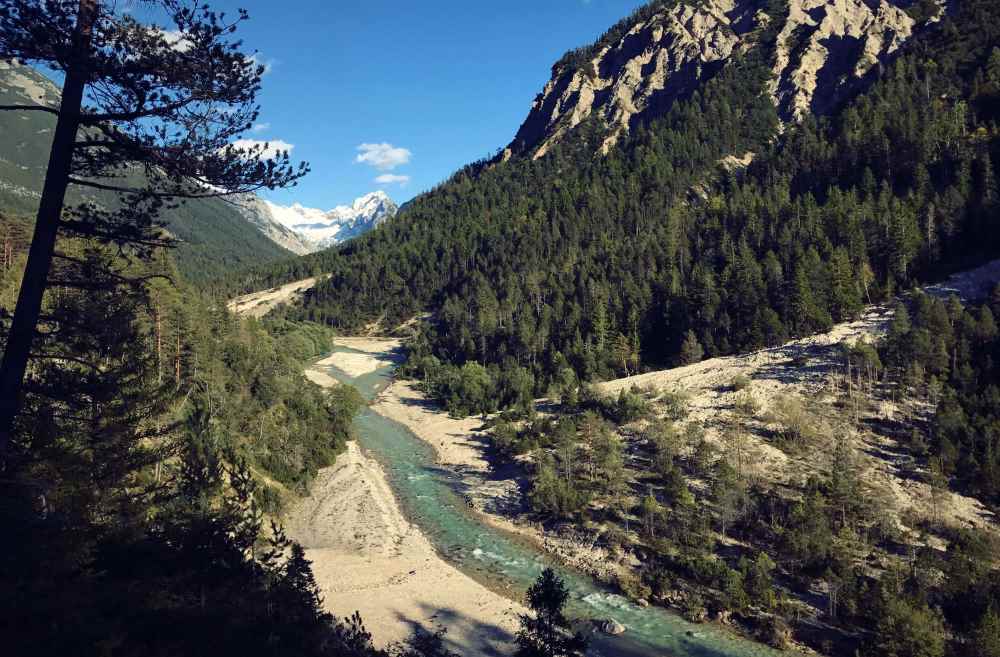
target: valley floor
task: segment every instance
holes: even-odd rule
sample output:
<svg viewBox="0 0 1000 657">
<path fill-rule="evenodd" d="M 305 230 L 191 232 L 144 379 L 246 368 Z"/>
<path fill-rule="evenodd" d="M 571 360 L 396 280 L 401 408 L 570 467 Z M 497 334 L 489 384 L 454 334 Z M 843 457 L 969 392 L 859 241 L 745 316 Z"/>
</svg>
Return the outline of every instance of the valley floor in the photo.
<svg viewBox="0 0 1000 657">
<path fill-rule="evenodd" d="M 819 407 L 832 409 L 840 396 L 841 347 L 859 340 L 873 342 L 884 335 L 892 314 L 888 306 L 871 306 L 859 320 L 834 326 L 829 332 L 745 355 L 710 359 L 693 365 L 648 373 L 599 385 L 608 395 L 636 386 L 657 392 L 679 392 L 685 394 L 691 419 L 705 426 L 709 439 L 721 443 L 721 433 L 734 418 L 738 393 L 730 385 L 737 376 L 749 378 L 754 399 L 760 406 L 758 426 L 752 433 L 748 462 L 753 465 L 755 479 L 773 486 L 793 485 L 807 473 L 823 471 L 829 464 L 833 443 L 799 453 L 788 454 L 766 440 L 768 408 L 784 396 L 800 397 Z M 497 469 L 489 458 L 489 438 L 479 417 L 453 418 L 425 397 L 413 381 L 397 380 L 378 397 L 373 410 L 402 424 L 435 449 L 439 464 L 459 475 L 459 486 L 472 507 L 482 512 L 485 521 L 528 538 L 570 566 L 611 583 L 638 564 L 597 547 L 594 532 L 546 531 L 527 514 L 522 494 L 526 470 L 515 464 Z M 862 465 L 868 484 L 903 529 L 910 517 L 928 517 L 933 495 L 923 477 L 914 476 L 915 463 L 903 456 L 893 438 L 871 431 L 847 438 Z M 940 509 L 943 521 L 954 526 L 995 528 L 996 517 L 978 500 L 949 491 Z M 940 296 L 956 294 L 969 300 L 978 297 L 1000 278 L 1000 261 L 956 276 L 925 291 Z M 886 401 L 866 413 L 889 420 L 904 409 Z"/>
<path fill-rule="evenodd" d="M 351 442 L 348 452 L 316 478 L 310 496 L 292 508 L 287 522 L 290 536 L 304 545 L 311 560 L 328 609 L 341 617 L 359 609 L 367 627 L 381 643 L 404 639 L 416 623 L 432 628 L 439 623 L 449 628 L 449 643 L 467 654 L 489 654 L 508 649 L 520 607 L 485 588 L 441 559 L 428 539 L 403 516 L 379 464 Z M 498 469 L 489 459 L 489 438 L 479 417 L 455 419 L 426 398 L 413 381 L 395 380 L 374 402 L 370 409 L 407 427 L 435 450 L 439 464 L 458 475 L 458 486 L 484 521 L 527 538 L 571 566 L 611 583 L 635 564 L 596 545 L 595 535 L 547 532 L 526 513 L 522 495 L 526 470 L 515 463 Z M 701 422 L 715 440 L 735 411 L 736 393 L 730 384 L 736 376 L 749 377 L 761 417 L 780 396 L 795 395 L 820 403 L 835 403 L 840 346 L 861 339 L 872 341 L 883 335 L 891 315 L 887 307 L 872 307 L 857 321 L 838 325 L 826 333 L 746 355 L 711 359 L 693 365 L 636 376 L 600 385 L 607 394 L 637 386 L 662 392 L 684 392 L 692 419 Z M 901 458 L 892 439 L 869 433 L 851 438 L 855 452 L 865 461 L 868 481 L 901 523 L 910 509 L 925 515 L 931 499 L 930 488 L 910 471 L 915 465 Z M 337 341 L 353 350 L 321 360 L 306 376 L 322 386 L 336 383 L 321 367 L 331 365 L 355 377 L 374 371 L 391 359 L 399 341 L 346 337 Z M 807 453 L 790 455 L 757 436 L 750 447 L 757 477 L 774 485 L 787 484 L 804 473 L 826 466 L 829 450 L 822 446 Z M 942 510 L 948 524 L 991 527 L 996 519 L 978 500 L 951 493 Z M 942 295 L 955 293 L 967 298 L 978 297 L 986 284 L 1000 279 L 1000 263 L 994 263 L 927 290 Z M 888 418 L 901 410 L 888 402 L 872 411 Z M 482 626 L 497 625 L 505 632 L 482 636 Z M 756 436 L 767 435 L 762 421 Z"/>
<path fill-rule="evenodd" d="M 499 468 L 489 459 L 489 439 L 480 417 L 453 418 L 418 389 L 416 381 L 396 380 L 378 398 L 372 408 L 380 414 L 402 424 L 434 449 L 438 464 L 459 476 L 457 486 L 472 508 L 478 511 L 482 520 L 502 530 L 519 535 L 571 567 L 605 582 L 614 582 L 622 569 L 603 548 L 595 547 L 592 534 L 588 540 L 575 540 L 545 532 L 537 523 L 530 521 L 523 501 L 522 490 L 526 484 L 522 467 Z"/>
<path fill-rule="evenodd" d="M 441 559 L 428 539 L 402 513 L 381 466 L 352 441 L 333 467 L 322 470 L 312 486 L 309 496 L 291 507 L 285 521 L 289 536 L 303 545 L 311 562 L 327 610 L 341 618 L 359 610 L 366 627 L 379 645 L 406 639 L 417 624 L 431 630 L 445 625 L 449 647 L 467 655 L 503 654 L 509 652 L 520 606 L 481 585 Z M 368 352 L 335 354 L 307 372 L 310 379 L 323 386 L 335 383 L 320 367 L 330 364 L 354 376 L 376 370 L 399 343 L 391 341 L 356 340 L 345 346 Z"/>
<path fill-rule="evenodd" d="M 734 413 L 737 394 L 729 384 L 739 375 L 748 377 L 752 382 L 752 393 L 763 417 L 773 401 L 782 396 L 797 395 L 816 400 L 833 397 L 832 378 L 840 366 L 840 346 L 862 340 L 873 342 L 883 336 L 892 316 L 888 306 L 871 306 L 859 320 L 834 326 L 830 331 L 745 355 L 714 358 L 688 366 L 653 372 L 599 384 L 604 393 L 614 394 L 634 386 L 686 394 L 689 419 L 704 422 L 711 438 L 714 428 L 724 427 Z M 402 424 L 435 449 L 440 464 L 463 476 L 465 492 L 475 507 L 504 517 L 499 521 L 509 526 L 508 516 L 521 506 L 517 472 L 494 472 L 487 457 L 489 440 L 479 417 L 452 418 L 417 389 L 415 381 L 397 380 L 381 394 L 372 409 Z M 860 437 L 858 452 L 865 457 L 873 483 L 886 494 L 897 514 L 912 507 L 926 511 L 931 497 L 929 486 L 902 471 L 911 464 L 896 457 L 889 439 L 873 434 Z M 761 438 L 752 440 L 753 463 L 761 479 L 782 483 L 807 471 L 819 455 L 814 453 L 793 458 Z M 925 288 L 928 293 L 944 296 L 955 294 L 966 299 L 981 297 L 1000 279 L 1000 260 L 957 275 L 941 284 Z M 991 525 L 995 517 L 977 500 L 951 492 L 944 515 L 954 523 L 976 526 Z M 888 403 L 876 411 L 889 416 L 898 410 Z"/>
</svg>

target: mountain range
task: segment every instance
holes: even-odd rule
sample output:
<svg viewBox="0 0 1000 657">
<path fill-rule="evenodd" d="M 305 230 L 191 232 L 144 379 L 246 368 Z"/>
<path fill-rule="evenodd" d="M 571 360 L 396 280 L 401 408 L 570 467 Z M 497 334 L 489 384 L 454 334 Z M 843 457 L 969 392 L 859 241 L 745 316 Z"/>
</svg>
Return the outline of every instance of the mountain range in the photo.
<svg viewBox="0 0 1000 657">
<path fill-rule="evenodd" d="M 379 191 L 361 197 L 348 206 L 339 206 L 327 212 L 305 208 L 299 205 L 283 207 L 252 195 L 234 199 L 195 199 L 165 213 L 166 229 L 180 241 L 176 259 L 181 273 L 192 282 L 208 281 L 236 268 L 277 261 L 323 249 L 360 235 L 395 215 L 398 206 L 383 192 Z M 41 112 L 0 112 L 0 205 L 7 214 L 32 217 L 36 211 L 46 167 L 55 117 Z M 50 79 L 32 68 L 14 63 L 0 61 L 0 105 L 37 104 L 56 106 L 60 101 L 60 90 Z M 117 202 L 112 195 L 95 194 L 104 204 Z"/>
<path fill-rule="evenodd" d="M 332 273 L 288 313 L 352 330 L 380 322 L 385 330 L 427 312 L 436 320 L 424 336 L 433 357 L 452 363 L 518 364 L 534 372 L 540 393 L 565 369 L 585 378 L 613 376 L 634 351 L 648 364 L 676 363 L 685 345 L 716 356 L 823 329 L 868 302 L 956 265 L 990 256 L 997 239 L 986 227 L 997 195 L 995 127 L 1000 62 L 990 0 L 960 7 L 900 0 L 710 0 L 694 3 L 659 0 L 646 4 L 590 45 L 562 56 L 516 135 L 498 157 L 470 164 L 435 189 L 411 200 L 392 223 L 332 254 L 320 253 L 270 271 L 266 266 L 233 278 L 234 292 L 324 272 Z"/>
<path fill-rule="evenodd" d="M 256 197 L 244 199 L 245 215 L 248 221 L 276 243 L 301 256 L 328 248 L 365 233 L 395 216 L 399 208 L 384 191 L 376 191 L 358 198 L 349 205 L 341 205 L 327 211 L 305 207 L 297 203 L 290 206 L 284 206 Z"/>
</svg>

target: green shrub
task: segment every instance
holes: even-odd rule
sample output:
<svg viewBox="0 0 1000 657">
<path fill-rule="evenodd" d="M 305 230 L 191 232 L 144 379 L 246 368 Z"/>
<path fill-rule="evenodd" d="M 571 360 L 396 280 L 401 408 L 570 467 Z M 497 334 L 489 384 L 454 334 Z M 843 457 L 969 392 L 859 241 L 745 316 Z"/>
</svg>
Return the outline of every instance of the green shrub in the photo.
<svg viewBox="0 0 1000 657">
<path fill-rule="evenodd" d="M 689 402 L 688 395 L 682 392 L 666 392 L 660 399 L 660 403 L 664 406 L 666 417 L 671 420 L 676 421 L 682 421 L 689 415 L 688 404 Z"/>
<path fill-rule="evenodd" d="M 731 385 L 732 389 L 737 392 L 740 392 L 749 388 L 751 384 L 751 379 L 745 375 L 741 374 L 733 378 Z"/>
</svg>

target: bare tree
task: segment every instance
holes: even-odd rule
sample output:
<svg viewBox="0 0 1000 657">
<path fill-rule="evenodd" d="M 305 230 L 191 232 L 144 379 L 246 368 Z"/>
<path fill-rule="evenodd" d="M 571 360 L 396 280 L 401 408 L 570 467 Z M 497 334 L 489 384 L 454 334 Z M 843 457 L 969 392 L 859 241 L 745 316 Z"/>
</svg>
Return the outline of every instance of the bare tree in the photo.
<svg viewBox="0 0 1000 657">
<path fill-rule="evenodd" d="M 87 283 L 49 280 L 54 258 L 71 258 L 56 251 L 58 236 L 84 237 L 115 245 L 127 257 L 147 257 L 157 248 L 172 244 L 162 229 L 161 214 L 187 200 L 247 193 L 292 185 L 309 170 L 307 165 L 292 166 L 286 151 L 270 155 L 268 144 L 236 146 L 237 139 L 251 128 L 258 115 L 256 100 L 264 70 L 231 36 L 248 16 L 243 10 L 231 19 L 191 0 L 153 0 L 143 3 L 143 12 L 163 17 L 164 26 L 140 20 L 118 8 L 113 0 L 0 0 L 0 58 L 55 71 L 63 80 L 60 107 L 27 104 L 0 106 L 0 111 L 44 112 L 56 116 L 56 126 L 24 277 L 0 367 L 0 464 L 9 446 L 21 401 L 22 387 L 47 288 L 56 285 L 82 286 Z M 68 207 L 66 191 L 76 188 L 82 200 Z"/>
</svg>

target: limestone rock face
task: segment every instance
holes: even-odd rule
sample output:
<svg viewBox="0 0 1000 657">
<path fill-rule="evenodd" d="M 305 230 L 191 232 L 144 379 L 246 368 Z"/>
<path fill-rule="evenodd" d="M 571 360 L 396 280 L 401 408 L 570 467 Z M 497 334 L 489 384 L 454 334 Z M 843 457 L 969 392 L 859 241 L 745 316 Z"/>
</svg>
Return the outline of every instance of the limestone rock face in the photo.
<svg viewBox="0 0 1000 657">
<path fill-rule="evenodd" d="M 823 113 L 839 100 L 847 90 L 865 78 L 877 64 L 886 60 L 912 35 L 914 20 L 898 6 L 885 0 L 877 2 L 858 0 L 793 0 L 789 5 L 788 19 L 778 36 L 776 58 L 770 92 L 783 118 L 798 120 L 810 113 Z"/>
<path fill-rule="evenodd" d="M 58 109 L 61 101 L 61 94 L 59 88 L 46 77 L 16 61 L 7 61 L 0 59 L 0 90 L 0 94 L 14 98 L 24 103 L 37 104 Z"/>
<path fill-rule="evenodd" d="M 640 18 L 620 37 L 589 51 L 586 61 L 570 60 L 553 68 L 553 76 L 535 100 L 529 114 L 503 155 L 503 160 L 516 156 L 542 157 L 566 134 L 590 119 L 602 124 L 600 149 L 605 152 L 639 122 L 663 114 L 676 98 L 688 95 L 740 53 L 750 48 L 765 47 L 757 37 L 775 19 L 764 12 L 760 0 L 704 0 L 700 2 L 667 4 L 648 17 Z M 768 91 L 784 121 L 796 121 L 809 113 L 824 113 L 845 95 L 861 85 L 877 65 L 891 56 L 912 34 L 915 22 L 901 8 L 903 0 L 788 0 L 788 14 L 773 46 L 773 75 Z"/>
</svg>

